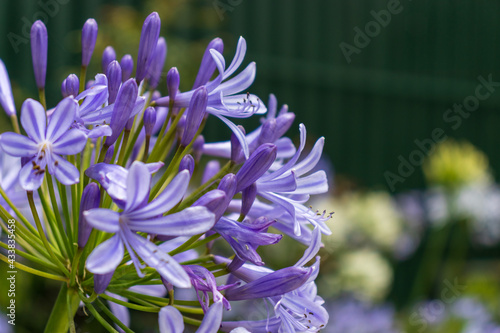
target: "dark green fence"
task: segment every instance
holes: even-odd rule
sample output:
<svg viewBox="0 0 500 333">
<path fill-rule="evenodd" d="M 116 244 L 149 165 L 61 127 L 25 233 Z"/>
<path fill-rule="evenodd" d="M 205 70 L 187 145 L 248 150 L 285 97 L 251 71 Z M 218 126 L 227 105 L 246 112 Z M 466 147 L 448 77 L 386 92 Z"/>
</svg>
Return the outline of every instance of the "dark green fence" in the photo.
<svg viewBox="0 0 500 333">
<path fill-rule="evenodd" d="M 245 36 L 248 43 L 247 61 L 256 60 L 258 69 L 257 78 L 252 90 L 266 100 L 268 93 L 275 92 L 280 103 L 287 103 L 298 116 L 296 121 L 306 123 L 311 139 L 323 135 L 327 137 L 326 150 L 338 173 L 349 175 L 363 185 L 386 185 L 384 171 L 397 172 L 400 154 L 406 160 L 417 147 L 413 141 L 430 138 L 434 128 L 442 128 L 447 136 L 467 139 L 487 153 L 495 170 L 500 170 L 498 126 L 500 122 L 500 88 L 480 102 L 477 109 L 454 130 L 455 122 L 443 120 L 447 110 L 475 94 L 479 76 L 500 82 L 498 59 L 500 59 L 499 21 L 500 1 L 484 0 L 402 0 L 399 4 L 393 0 L 314 1 L 280 0 L 198 0 L 182 2 L 187 9 L 173 16 L 162 33 L 166 36 L 198 41 L 220 34 L 226 42 L 227 58 L 231 55 L 239 35 Z M 73 50 L 68 53 L 68 39 L 79 37 L 68 33 L 80 29 L 86 18 L 102 15 L 102 4 L 127 5 L 146 12 L 160 6 L 180 6 L 178 1 L 110 1 L 90 0 L 86 1 L 62 0 L 20 1 L 0 0 L 0 56 L 7 64 L 11 77 L 15 78 L 15 88 L 24 88 L 17 95 L 16 105 L 36 91 L 32 76 L 30 44 L 17 41 L 17 48 L 12 46 L 13 33 L 22 38 L 26 19 L 31 22 L 37 13 L 46 13 L 49 32 L 49 84 L 54 102 L 59 96 L 58 86 L 70 68 L 79 65 L 79 54 Z M 422 185 L 421 169 L 417 167 L 405 182 L 396 184 L 396 190 Z M 363 31 L 368 27 L 369 43 L 361 38 L 356 46 L 356 27 Z M 340 46 L 342 42 L 352 53 L 348 62 Z M 53 15 L 44 5 L 58 3 L 57 13 Z M 384 22 L 375 24 L 377 15 Z M 218 130 L 212 128 L 213 139 Z M 180 50 L 170 49 L 172 55 Z M 167 60 L 169 66 L 177 65 Z M 383 13 L 390 13 L 390 20 Z"/>
</svg>

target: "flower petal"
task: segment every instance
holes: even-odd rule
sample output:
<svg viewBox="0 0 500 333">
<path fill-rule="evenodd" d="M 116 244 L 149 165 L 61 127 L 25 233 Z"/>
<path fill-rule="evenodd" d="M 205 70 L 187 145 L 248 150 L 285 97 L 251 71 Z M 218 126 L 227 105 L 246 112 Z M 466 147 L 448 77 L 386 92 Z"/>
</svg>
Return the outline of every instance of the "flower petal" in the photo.
<svg viewBox="0 0 500 333">
<path fill-rule="evenodd" d="M 21 123 L 28 136 L 33 140 L 38 143 L 45 140 L 46 136 L 45 134 L 46 130 L 46 115 L 44 107 L 37 101 L 31 99 L 27 99 L 23 104 L 21 108 Z"/>
<path fill-rule="evenodd" d="M 11 86 L 10 80 L 5 66 L 2 60 L 0 58 L 0 104 L 4 109 L 8 116 L 16 114 L 16 110 L 13 96 Z"/>
<path fill-rule="evenodd" d="M 212 305 L 206 313 L 203 319 L 201 324 L 196 333 L 217 333 L 221 325 L 223 312 L 222 314 L 223 306 L 222 301 L 218 301 Z"/>
<path fill-rule="evenodd" d="M 237 49 L 234 57 L 230 65 L 227 69 L 224 74 L 224 79 L 228 77 L 237 70 L 237 69 L 241 64 L 245 56 L 247 48 L 246 41 L 243 37 L 240 36 L 239 41 L 238 39 Z"/>
<path fill-rule="evenodd" d="M 150 188 L 151 176 L 149 172 L 147 167 L 141 162 L 137 161 L 133 163 L 128 172 L 127 179 L 127 191 L 131 194 L 127 196 L 127 201 L 126 206 L 124 212 L 129 212 L 133 211 L 148 200 L 149 192 Z"/>
<path fill-rule="evenodd" d="M 178 174 L 159 196 L 147 205 L 127 215 L 131 218 L 138 219 L 147 219 L 164 213 L 168 211 L 172 208 L 182 199 L 185 194 L 189 184 L 190 175 L 188 170 L 183 170 Z"/>
<path fill-rule="evenodd" d="M 52 148 L 52 152 L 56 154 L 63 155 L 73 155 L 81 152 L 85 146 L 87 141 L 87 137 L 84 133 L 77 129 L 72 129 L 67 131 L 63 136 L 53 143 Z"/>
<path fill-rule="evenodd" d="M 199 207 L 190 207 L 185 209 L 180 212 L 169 215 L 156 218 L 152 218 L 144 220 L 140 219 L 130 219 L 128 225 L 132 230 L 167 236 L 190 236 L 206 232 L 207 231 L 212 228 L 215 223 L 215 215 L 212 213 L 205 207 L 197 206 Z"/>
<path fill-rule="evenodd" d="M 79 171 L 73 164 L 67 161 L 58 155 L 54 154 L 51 154 L 53 161 L 53 167 L 55 171 L 55 176 L 59 182 L 65 185 L 70 185 L 75 184 L 79 182 L 79 175 L 80 177 Z"/>
<path fill-rule="evenodd" d="M 126 235 L 127 239 L 132 247 L 139 257 L 141 257 L 148 266 L 155 268 L 162 277 L 175 286 L 181 288 L 187 288 L 191 287 L 191 284 L 189 276 L 179 263 L 156 245 L 145 238 L 129 231 Z"/>
<path fill-rule="evenodd" d="M 159 325 L 160 333 L 180 333 L 184 332 L 184 324 L 182 315 L 179 310 L 172 306 L 165 306 L 160 310 L 158 319 L 159 321 Z"/>
<path fill-rule="evenodd" d="M 35 155 L 38 151 L 38 145 L 32 140 L 22 135 L 16 133 L 10 132 L 5 132 L 0 137 L 0 146 L 4 152 L 12 156 L 21 157 L 29 157 Z"/>
<path fill-rule="evenodd" d="M 57 105 L 53 113 L 48 121 L 47 131 L 46 135 L 47 139 L 53 142 L 57 141 L 61 136 L 67 132 L 74 120 L 78 106 L 78 102 L 71 97 L 66 97 Z"/>
<path fill-rule="evenodd" d="M 21 168 L 19 175 L 19 181 L 23 189 L 27 191 L 33 191 L 38 189 L 41 185 L 43 181 L 44 176 L 44 172 L 40 172 L 40 170 L 33 169 L 32 161 L 36 159 L 34 158 Z"/>
<path fill-rule="evenodd" d="M 87 259 L 86 266 L 89 271 L 95 274 L 105 274 L 111 272 L 117 268 L 123 258 L 124 252 L 124 248 L 123 243 L 119 235 L 117 234 L 102 243 L 94 249 Z"/>
<path fill-rule="evenodd" d="M 111 233 L 117 233 L 120 229 L 119 220 L 120 216 L 118 212 L 113 211 L 109 209 L 100 208 L 96 208 L 83 212 L 84 216 L 88 224 L 97 229 Z"/>
</svg>

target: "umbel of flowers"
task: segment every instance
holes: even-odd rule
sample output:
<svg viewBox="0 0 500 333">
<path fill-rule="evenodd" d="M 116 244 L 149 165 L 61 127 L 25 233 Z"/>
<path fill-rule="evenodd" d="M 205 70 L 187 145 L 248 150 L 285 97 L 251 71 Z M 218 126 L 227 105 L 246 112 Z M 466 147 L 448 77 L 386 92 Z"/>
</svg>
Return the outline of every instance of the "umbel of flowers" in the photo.
<svg viewBox="0 0 500 333">
<path fill-rule="evenodd" d="M 87 82 L 87 69 L 96 43 L 98 28 L 96 21 L 90 18 L 82 28 L 82 62 L 80 75 L 71 74 L 61 83 L 62 100 L 51 109 L 46 105 L 45 86 L 47 59 L 47 29 L 41 21 L 34 22 L 31 31 L 31 50 L 39 99 L 26 99 L 20 109 L 20 127 L 6 67 L 0 60 L 0 103 L 11 120 L 14 131 L 0 135 L 0 215 L 3 232 L 12 233 L 8 226 L 10 220 L 15 219 L 16 261 L 1 253 L 2 260 L 35 275 L 63 283 L 45 332 L 76 331 L 73 318 L 80 303 L 109 331 L 132 332 L 126 309 L 157 313 L 160 332 L 183 332 L 185 324 L 198 326 L 197 332 L 317 332 L 327 324 L 328 316 L 316 291 L 315 279 L 319 270 L 319 252 L 322 234 L 331 234 L 326 224 L 329 214 L 314 212 L 305 205 L 310 196 L 328 191 L 325 172 L 314 169 L 322 154 L 324 139 L 319 139 L 309 153 L 305 154 L 306 128 L 300 124 L 300 142 L 297 148 L 285 135 L 295 117 L 284 105 L 278 112 L 276 99 L 271 95 L 267 106 L 256 96 L 245 92 L 255 79 L 256 66 L 253 62 L 237 74 L 246 52 L 246 41 L 240 37 L 234 59 L 226 66 L 222 39 L 216 38 L 209 43 L 191 91 L 179 91 L 180 76 L 176 68 L 171 68 L 166 76 L 167 95 L 163 96 L 157 91 L 166 57 L 166 40 L 159 37 L 161 21 L 157 13 L 151 13 L 144 22 L 137 57 L 126 55 L 118 62 L 113 47 L 107 47 L 102 56 L 102 72 Z M 274 271 L 266 267 L 257 251 L 258 247 L 275 245 L 283 237 L 290 237 L 307 246 L 303 256 L 295 265 Z M 225 321 L 224 315 L 235 301 L 263 299 L 265 317 L 251 320 Z M 216 117 L 233 132 L 226 142 L 205 143 L 202 132 L 208 117 Z M 255 115 L 262 115 L 260 126 L 250 132 L 234 122 Z M 226 242 L 233 252 L 227 258 L 212 246 L 218 242 Z M 194 289 L 197 299 L 175 297 L 183 289 Z M 199 162 L 202 156 L 218 158 L 205 165 Z M 9 250 L 8 243 L 0 242 L 4 249 Z"/>
</svg>

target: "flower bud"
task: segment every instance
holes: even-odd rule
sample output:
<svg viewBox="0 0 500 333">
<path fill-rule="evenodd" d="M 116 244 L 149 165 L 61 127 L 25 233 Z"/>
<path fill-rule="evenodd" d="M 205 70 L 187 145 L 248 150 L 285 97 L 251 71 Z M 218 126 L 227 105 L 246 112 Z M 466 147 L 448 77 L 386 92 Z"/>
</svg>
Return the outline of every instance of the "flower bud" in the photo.
<svg viewBox="0 0 500 333">
<path fill-rule="evenodd" d="M 111 272 L 106 274 L 94 274 L 94 290 L 96 294 L 100 294 L 104 293 L 108 286 L 111 280 L 114 273 L 114 271 Z"/>
<path fill-rule="evenodd" d="M 258 147 L 252 154 L 249 158 L 243 165 L 237 174 L 238 182 L 237 192 L 241 191 L 252 184 L 257 180 L 268 170 L 275 160 L 277 153 L 277 147 L 273 144 L 267 143 Z"/>
<path fill-rule="evenodd" d="M 216 69 L 216 65 L 212 57 L 210 50 L 213 49 L 217 50 L 220 53 L 222 53 L 224 47 L 222 39 L 218 38 L 214 38 L 208 45 L 203 56 L 199 70 L 192 89 L 195 89 L 206 84 L 210 79 Z"/>
<path fill-rule="evenodd" d="M 136 67 L 136 82 L 141 82 L 146 76 L 149 65 L 158 41 L 161 25 L 161 21 L 157 12 L 153 12 L 145 20 L 143 25 L 140 39 L 139 48 Z"/>
<path fill-rule="evenodd" d="M 195 164 L 194 158 L 190 155 L 188 154 L 184 156 L 180 163 L 179 168 L 179 172 L 183 170 L 188 170 L 191 176 L 193 175 Z"/>
<path fill-rule="evenodd" d="M 110 126 L 112 130 L 112 135 L 107 137 L 105 143 L 108 147 L 115 143 L 118 137 L 122 131 L 129 120 L 131 114 L 133 110 L 138 94 L 138 88 L 136 83 L 132 78 L 123 83 L 118 93 L 114 106 L 110 122 Z"/>
<path fill-rule="evenodd" d="M 272 143 L 275 141 L 276 123 L 276 119 L 268 119 L 262 125 L 258 140 L 259 145 L 261 144 L 268 143 Z"/>
<path fill-rule="evenodd" d="M 79 87 L 79 81 L 78 77 L 74 74 L 70 74 L 63 82 L 61 86 L 61 92 L 64 98 L 72 95 L 72 96 L 76 97 L 78 95 Z"/>
<path fill-rule="evenodd" d="M 108 103 L 112 105 L 115 101 L 122 81 L 122 70 L 120 64 L 115 59 L 109 63 L 107 67 L 106 74 L 108 81 Z"/>
<path fill-rule="evenodd" d="M 102 64 L 101 62 L 102 68 L 102 73 L 106 73 L 108 65 L 114 60 L 116 60 L 116 53 L 112 46 L 108 46 L 104 49 L 102 57 Z"/>
<path fill-rule="evenodd" d="M 87 222 L 83 214 L 84 211 L 95 208 L 98 208 L 100 203 L 100 193 L 99 186 L 95 183 L 90 183 L 84 188 L 81 199 L 79 216 L 78 223 L 78 247 L 83 249 L 86 244 L 90 235 L 92 228 Z"/>
<path fill-rule="evenodd" d="M 32 59 L 36 83 L 39 89 L 44 89 L 45 85 L 46 75 L 47 63 L 48 41 L 47 30 L 43 22 L 38 20 L 32 24 L 30 37 L 31 41 L 31 45 Z"/>
<path fill-rule="evenodd" d="M 144 124 L 145 132 L 146 136 L 151 136 L 156 122 L 156 110 L 152 107 L 148 107 L 144 112 L 143 120 Z"/>
<path fill-rule="evenodd" d="M 202 183 L 204 184 L 205 183 L 218 173 L 220 169 L 220 165 L 219 161 L 215 160 L 211 160 L 206 164 L 202 179 Z"/>
<path fill-rule="evenodd" d="M 206 111 L 208 98 L 208 94 L 204 85 L 195 91 L 191 100 L 189 106 L 187 110 L 186 123 L 184 132 L 182 136 L 181 143 L 182 146 L 187 146 L 193 139 L 200 126 Z"/>
<path fill-rule="evenodd" d="M 122 82 L 124 82 L 130 78 L 132 74 L 134 65 L 133 57 L 129 54 L 127 54 L 122 57 L 120 64 L 122 71 Z"/>
<path fill-rule="evenodd" d="M 176 67 L 172 67 L 167 74 L 167 84 L 169 99 L 173 102 L 178 91 L 180 83 L 180 76 L 177 68 Z"/>
<path fill-rule="evenodd" d="M 257 192 L 257 188 L 255 184 L 256 183 L 254 183 L 242 190 L 242 200 L 241 215 L 245 217 L 248 213 L 254 202 L 256 198 Z"/>
<path fill-rule="evenodd" d="M 244 153 L 240 142 L 234 133 L 232 131 L 230 140 L 231 144 L 231 159 L 234 163 L 239 164 L 240 164 L 244 162 Z M 238 125 L 238 128 L 243 132 L 241 133 L 246 134 L 244 127 L 240 125 Z"/>
<path fill-rule="evenodd" d="M 165 40 L 162 36 L 161 38 L 159 38 L 152 58 L 151 63 L 148 69 L 148 74 L 149 72 L 148 78 L 151 89 L 156 89 L 159 83 L 162 72 L 165 62 L 167 54 L 167 45 Z"/>
<path fill-rule="evenodd" d="M 95 46 L 97 38 L 98 30 L 98 25 L 94 19 L 90 18 L 85 23 L 82 29 L 82 41 L 81 39 L 82 45 L 82 66 L 86 67 L 89 65 Z"/>
<path fill-rule="evenodd" d="M 194 157 L 196 162 L 199 162 L 203 154 L 203 147 L 205 143 L 205 140 L 203 135 L 199 135 L 195 140 L 192 147 L 193 147 L 193 157 Z"/>
</svg>

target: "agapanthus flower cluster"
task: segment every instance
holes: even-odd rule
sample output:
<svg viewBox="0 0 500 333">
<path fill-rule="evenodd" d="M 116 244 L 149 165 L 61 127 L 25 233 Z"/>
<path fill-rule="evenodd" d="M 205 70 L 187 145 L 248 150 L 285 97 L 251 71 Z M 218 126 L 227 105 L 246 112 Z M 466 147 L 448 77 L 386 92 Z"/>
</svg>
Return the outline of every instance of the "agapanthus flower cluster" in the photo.
<svg viewBox="0 0 500 333">
<path fill-rule="evenodd" d="M 226 65 L 223 42 L 219 37 L 209 42 L 191 91 L 179 91 L 180 75 L 176 68 L 164 69 L 168 44 L 160 34 L 161 20 L 155 11 L 144 20 L 137 57 L 124 54 L 120 61 L 110 45 L 102 53 L 102 71 L 87 81 L 87 70 L 99 35 L 96 20 L 88 19 L 81 33 L 82 59 L 80 74 L 68 74 L 61 85 L 62 98 L 55 106 L 47 105 L 45 93 L 48 42 L 46 26 L 40 21 L 34 22 L 31 32 L 31 51 L 39 99 L 26 99 L 20 108 L 20 127 L 7 70 L 0 59 L 0 103 L 12 121 L 14 131 L 0 135 L 0 213 L 2 229 L 7 233 L 9 220 L 16 219 L 17 262 L 0 253 L 2 261 L 38 276 L 62 282 L 61 294 L 45 329 L 76 332 L 73 318 L 80 303 L 109 331 L 132 332 L 128 309 L 157 313 L 159 332 L 183 332 L 186 325 L 198 326 L 197 332 L 316 332 L 327 326 L 328 316 L 314 282 L 319 272 L 319 252 L 322 236 L 331 234 L 326 222 L 332 214 L 313 210 L 307 204 L 310 196 L 328 191 L 326 173 L 315 168 L 322 155 L 324 139 L 320 138 L 310 151 L 306 152 L 306 127 L 300 124 L 300 142 L 298 147 L 285 135 L 296 117 L 285 105 L 278 111 L 276 98 L 272 94 L 267 106 L 256 96 L 247 91 L 256 76 L 256 64 L 252 62 L 239 72 L 246 53 L 246 40 L 240 37 L 234 58 Z M 304 255 L 295 265 L 274 270 L 267 267 L 257 248 L 277 244 L 284 237 L 290 237 L 307 246 Z M 224 315 L 235 301 L 263 299 L 269 316 L 262 320 L 224 321 Z M 233 132 L 226 142 L 206 143 L 202 133 L 208 117 L 214 117 Z M 250 131 L 239 124 L 239 119 L 263 114 L 259 128 Z M 194 298 L 184 297 L 190 289 Z M 168 91 L 163 97 L 159 90 Z"/>
</svg>

